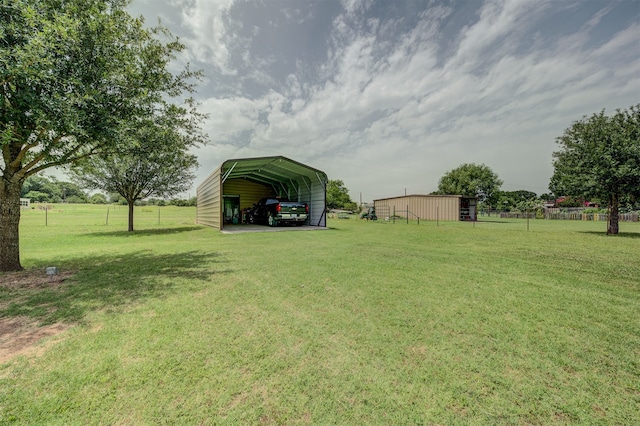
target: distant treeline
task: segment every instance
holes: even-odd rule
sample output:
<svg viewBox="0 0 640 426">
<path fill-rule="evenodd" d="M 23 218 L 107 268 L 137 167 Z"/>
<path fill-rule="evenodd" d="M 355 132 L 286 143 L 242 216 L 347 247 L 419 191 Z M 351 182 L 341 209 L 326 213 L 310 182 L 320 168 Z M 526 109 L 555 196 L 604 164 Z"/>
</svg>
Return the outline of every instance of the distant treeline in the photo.
<svg viewBox="0 0 640 426">
<path fill-rule="evenodd" d="M 89 194 L 76 184 L 69 182 L 57 180 L 55 177 L 41 176 L 36 175 L 28 178 L 23 185 L 21 193 L 21 197 L 30 199 L 32 203 L 44 203 L 103 204 L 113 203 L 125 205 L 128 204 L 123 197 L 116 193 L 107 194 L 99 193 Z M 196 206 L 196 197 L 192 197 L 188 199 L 177 199 L 166 200 L 153 198 L 136 202 L 136 205 L 155 205 L 162 206 L 166 205 L 183 206 Z"/>
</svg>

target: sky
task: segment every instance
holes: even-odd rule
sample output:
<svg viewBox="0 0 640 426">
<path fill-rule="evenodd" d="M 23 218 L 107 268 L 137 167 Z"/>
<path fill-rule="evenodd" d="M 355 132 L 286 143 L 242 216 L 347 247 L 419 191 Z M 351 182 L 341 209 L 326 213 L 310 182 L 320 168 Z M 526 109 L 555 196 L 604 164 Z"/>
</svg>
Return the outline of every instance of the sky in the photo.
<svg viewBox="0 0 640 426">
<path fill-rule="evenodd" d="M 555 141 L 575 121 L 603 110 L 608 113 L 640 103 L 640 2 L 607 0 L 412 1 L 309 0 L 133 0 L 129 11 L 151 26 L 160 21 L 187 46 L 172 66 L 177 70 L 187 63 L 205 74 L 194 96 L 200 103 L 200 111 L 210 115 L 203 125 L 211 143 L 195 151 L 200 164 L 190 196 L 195 196 L 196 186 L 227 159 L 282 155 L 325 172 L 329 178 L 342 180 L 355 202 L 409 194 L 427 194 L 436 190 L 441 176 L 465 163 L 486 164 L 503 180 L 503 191 L 526 190 L 545 194 L 553 171 L 552 153 L 560 148 Z"/>
</svg>

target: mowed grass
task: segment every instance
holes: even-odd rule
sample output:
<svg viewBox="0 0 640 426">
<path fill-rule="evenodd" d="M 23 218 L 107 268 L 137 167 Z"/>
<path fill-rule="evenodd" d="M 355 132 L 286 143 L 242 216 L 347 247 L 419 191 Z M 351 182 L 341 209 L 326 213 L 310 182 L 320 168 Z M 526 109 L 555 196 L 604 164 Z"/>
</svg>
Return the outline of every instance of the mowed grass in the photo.
<svg viewBox="0 0 640 426">
<path fill-rule="evenodd" d="M 52 288 L 0 290 L 0 316 L 28 316 L 43 323 L 64 322 L 76 323 L 39 356 L 19 357 L 0 367 L 0 423 L 33 424 L 562 424 L 639 424 L 640 420 L 640 223 L 622 223 L 620 236 L 605 236 L 606 223 L 531 220 L 528 232 L 526 221 L 483 218 L 478 224 L 443 222 L 399 223 L 329 220 L 329 230 L 228 235 L 194 224 L 195 208 L 137 208 L 135 234 L 126 233 L 126 208 L 112 209 L 106 226 L 106 206 L 54 206 L 44 227 L 44 211 L 26 211 L 21 222 L 22 261 L 26 268 L 56 267 L 77 272 L 70 280 Z"/>
</svg>

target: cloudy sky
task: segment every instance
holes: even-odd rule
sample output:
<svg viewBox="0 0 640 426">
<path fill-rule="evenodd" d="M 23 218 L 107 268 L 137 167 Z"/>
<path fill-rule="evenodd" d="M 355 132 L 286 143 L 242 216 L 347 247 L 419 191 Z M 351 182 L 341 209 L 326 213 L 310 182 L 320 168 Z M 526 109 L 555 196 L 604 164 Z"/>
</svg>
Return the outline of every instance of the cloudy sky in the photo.
<svg viewBox="0 0 640 426">
<path fill-rule="evenodd" d="M 130 10 L 152 26 L 158 19 L 186 44 L 188 50 L 178 59 L 204 71 L 206 78 L 196 93 L 203 111 L 211 115 L 205 126 L 212 144 L 197 151 L 200 166 L 194 187 L 226 159 L 282 155 L 326 172 L 330 179 L 342 179 L 355 201 L 407 194 L 434 192 L 442 175 L 464 163 L 487 164 L 504 181 L 503 190 L 526 189 L 540 194 L 548 191 L 555 140 L 574 121 L 605 109 L 608 113 L 640 102 L 640 2 L 607 0 L 412 1 L 306 0 L 133 0 Z"/>
</svg>

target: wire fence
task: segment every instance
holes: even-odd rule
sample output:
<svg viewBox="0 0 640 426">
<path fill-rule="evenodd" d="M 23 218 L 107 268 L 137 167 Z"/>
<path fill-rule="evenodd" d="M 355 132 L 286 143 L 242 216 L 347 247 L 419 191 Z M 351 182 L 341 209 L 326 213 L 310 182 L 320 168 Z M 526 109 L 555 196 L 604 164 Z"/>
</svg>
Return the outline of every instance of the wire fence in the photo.
<svg viewBox="0 0 640 426">
<path fill-rule="evenodd" d="M 501 218 L 520 219 L 536 219 L 559 220 L 571 220 L 594 221 L 608 221 L 609 217 L 608 213 L 590 212 L 584 212 L 584 209 L 579 209 L 546 209 L 542 210 L 525 212 L 501 211 L 492 211 L 490 215 L 495 215 Z M 635 212 L 633 213 L 619 213 L 618 217 L 619 222 L 636 222 L 640 221 L 640 214 Z M 488 212 L 481 212 L 482 217 Z"/>
<path fill-rule="evenodd" d="M 494 210 L 490 211 L 484 210 L 479 211 L 478 220 L 482 217 L 496 217 L 508 219 L 569 220 L 594 221 L 608 221 L 610 216 L 606 213 L 593 212 L 585 213 L 583 209 L 575 208 L 577 209 L 541 209 L 534 211 L 506 211 Z M 388 206 L 379 206 L 376 212 L 378 220 L 389 221 L 394 223 L 398 220 L 407 222 L 425 220 L 409 210 L 404 210 L 392 209 Z M 640 214 L 636 212 L 630 213 L 619 213 L 618 218 L 619 222 L 640 222 Z M 345 219 L 353 217 L 366 218 L 366 216 L 358 215 L 351 215 L 346 212 L 328 214 L 330 218 L 336 218 Z M 461 210 L 461 218 L 465 216 L 465 212 Z"/>
<path fill-rule="evenodd" d="M 609 215 L 605 213 L 582 213 L 560 212 L 558 213 L 549 213 L 545 214 L 545 219 L 554 220 L 572 220 L 595 221 L 609 221 Z M 640 221 L 640 215 L 637 213 L 620 213 L 618 216 L 618 222 L 636 222 Z"/>
</svg>

